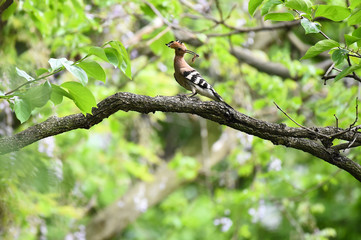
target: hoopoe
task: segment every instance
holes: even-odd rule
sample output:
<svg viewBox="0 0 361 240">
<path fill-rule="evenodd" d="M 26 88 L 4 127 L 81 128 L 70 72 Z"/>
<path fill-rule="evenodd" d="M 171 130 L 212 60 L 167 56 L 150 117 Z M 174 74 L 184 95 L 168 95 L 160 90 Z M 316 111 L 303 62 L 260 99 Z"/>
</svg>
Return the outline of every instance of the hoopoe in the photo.
<svg viewBox="0 0 361 240">
<path fill-rule="evenodd" d="M 192 92 L 190 96 L 191 97 L 195 96 L 198 92 L 201 95 L 205 96 L 219 102 L 222 102 L 229 107 L 234 109 L 224 101 L 221 97 L 213 88 L 210 84 L 205 81 L 198 71 L 188 65 L 184 58 L 185 53 L 188 53 L 194 55 L 192 62 L 197 57 L 199 57 L 199 55 L 192 51 L 188 50 L 184 44 L 181 41 L 177 40 L 175 41 L 171 41 L 165 45 L 169 47 L 175 49 L 174 66 L 175 71 L 174 76 L 175 80 L 183 87 L 188 90 Z"/>
</svg>

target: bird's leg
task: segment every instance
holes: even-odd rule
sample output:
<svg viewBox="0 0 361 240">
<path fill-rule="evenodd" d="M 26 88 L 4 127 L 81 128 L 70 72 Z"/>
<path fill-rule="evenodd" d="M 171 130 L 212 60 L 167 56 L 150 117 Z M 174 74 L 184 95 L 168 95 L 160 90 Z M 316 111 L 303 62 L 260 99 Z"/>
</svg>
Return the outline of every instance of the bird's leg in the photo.
<svg viewBox="0 0 361 240">
<path fill-rule="evenodd" d="M 193 87 L 192 92 L 192 93 L 186 95 L 190 95 L 189 98 L 190 98 L 194 97 L 197 93 L 195 89 Z"/>
<path fill-rule="evenodd" d="M 176 95 L 179 97 L 184 100 L 186 98 L 190 98 L 196 95 L 197 93 L 198 92 L 192 93 L 194 92 L 190 93 L 184 94 L 181 93 Z"/>
<path fill-rule="evenodd" d="M 194 97 L 196 94 L 197 96 L 197 92 L 193 93 L 189 93 L 184 95 L 190 98 Z"/>
</svg>

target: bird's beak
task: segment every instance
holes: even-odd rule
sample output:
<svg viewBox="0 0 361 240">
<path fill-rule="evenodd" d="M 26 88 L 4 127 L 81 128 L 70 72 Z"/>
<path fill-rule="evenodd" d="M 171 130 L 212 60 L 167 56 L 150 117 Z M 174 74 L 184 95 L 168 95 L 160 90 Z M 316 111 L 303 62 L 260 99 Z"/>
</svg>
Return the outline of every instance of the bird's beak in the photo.
<svg viewBox="0 0 361 240">
<path fill-rule="evenodd" d="M 188 50 L 186 50 L 186 54 L 187 53 L 194 55 L 195 57 L 199 57 L 200 56 L 196 53 L 192 51 Z"/>
</svg>

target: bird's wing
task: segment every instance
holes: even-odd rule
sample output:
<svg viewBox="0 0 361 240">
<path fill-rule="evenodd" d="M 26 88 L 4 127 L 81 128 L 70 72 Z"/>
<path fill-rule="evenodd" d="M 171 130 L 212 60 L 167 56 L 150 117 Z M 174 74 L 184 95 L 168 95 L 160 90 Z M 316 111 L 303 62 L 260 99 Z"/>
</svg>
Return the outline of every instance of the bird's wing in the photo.
<svg viewBox="0 0 361 240">
<path fill-rule="evenodd" d="M 188 79 L 187 79 L 181 74 L 174 73 L 174 77 L 175 79 L 181 86 L 190 91 L 192 90 L 189 83 Z"/>
<path fill-rule="evenodd" d="M 182 74 L 190 83 L 195 89 L 198 93 L 204 96 L 206 96 L 217 101 L 222 101 L 223 103 L 223 100 L 220 95 L 216 92 L 210 84 L 206 82 L 200 74 L 200 73 L 195 70 L 191 70 L 189 71 L 184 71 Z"/>
</svg>

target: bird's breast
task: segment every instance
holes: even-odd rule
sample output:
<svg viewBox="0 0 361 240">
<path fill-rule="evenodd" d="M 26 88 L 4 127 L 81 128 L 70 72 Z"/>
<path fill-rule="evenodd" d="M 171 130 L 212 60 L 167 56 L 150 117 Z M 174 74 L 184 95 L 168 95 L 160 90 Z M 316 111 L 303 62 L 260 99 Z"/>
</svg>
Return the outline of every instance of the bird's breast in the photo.
<svg viewBox="0 0 361 240">
<path fill-rule="evenodd" d="M 174 76 L 176 81 L 183 87 L 188 90 L 191 90 L 191 88 L 184 76 L 180 73 L 182 72 L 176 71 L 175 70 Z"/>
</svg>

